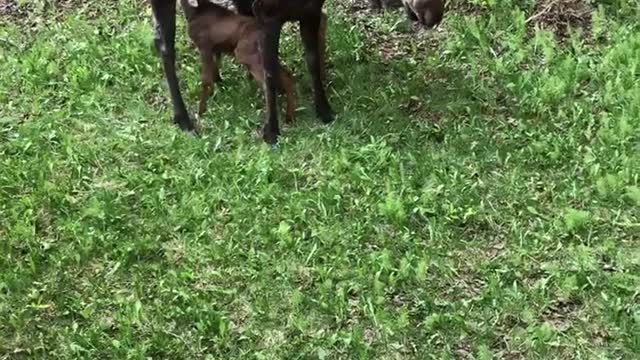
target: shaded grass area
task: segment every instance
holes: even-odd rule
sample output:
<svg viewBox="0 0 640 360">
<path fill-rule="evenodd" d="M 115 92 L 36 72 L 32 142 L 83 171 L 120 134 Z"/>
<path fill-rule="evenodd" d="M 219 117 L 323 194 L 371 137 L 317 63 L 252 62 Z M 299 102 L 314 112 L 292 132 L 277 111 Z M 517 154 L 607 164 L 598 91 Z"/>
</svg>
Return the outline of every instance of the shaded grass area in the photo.
<svg viewBox="0 0 640 360">
<path fill-rule="evenodd" d="M 289 27 L 283 41 L 283 59 L 295 72 L 300 100 L 299 123 L 284 130 L 281 146 L 275 152 L 253 139 L 252 133 L 263 113 L 261 92 L 232 61 L 225 61 L 222 74 L 226 81 L 211 100 L 201 139 L 184 136 L 169 123 L 169 104 L 158 60 L 151 51 L 147 8 L 134 1 L 121 1 L 121 6 L 91 17 L 82 9 L 66 9 L 52 22 L 25 29 L 22 23 L 3 22 L 0 28 L 0 321 L 0 356 L 8 358 L 440 358 L 591 358 L 598 357 L 633 358 L 640 350 L 639 144 L 640 94 L 640 29 L 627 19 L 639 16 L 631 1 L 612 1 L 594 9 L 589 39 L 578 33 L 559 44 L 552 33 L 528 26 L 534 3 L 523 1 L 457 3 L 485 9 L 477 12 L 451 11 L 441 32 L 409 37 L 401 55 L 388 62 L 368 40 L 369 29 L 390 34 L 403 26 L 400 11 L 369 19 L 352 19 L 343 8 L 331 5 L 329 96 L 340 117 L 327 128 L 313 117 L 309 81 L 293 27 Z M 199 64 L 182 35 L 179 64 L 188 103 L 195 107 Z"/>
</svg>

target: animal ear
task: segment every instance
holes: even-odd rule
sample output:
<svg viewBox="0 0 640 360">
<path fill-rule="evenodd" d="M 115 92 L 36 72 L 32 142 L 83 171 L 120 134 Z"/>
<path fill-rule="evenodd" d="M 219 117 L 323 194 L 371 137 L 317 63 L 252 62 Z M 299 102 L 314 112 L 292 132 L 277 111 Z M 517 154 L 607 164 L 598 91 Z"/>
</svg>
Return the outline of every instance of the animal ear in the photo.
<svg viewBox="0 0 640 360">
<path fill-rule="evenodd" d="M 198 0 L 187 0 L 188 4 L 192 7 L 198 7 Z"/>
</svg>

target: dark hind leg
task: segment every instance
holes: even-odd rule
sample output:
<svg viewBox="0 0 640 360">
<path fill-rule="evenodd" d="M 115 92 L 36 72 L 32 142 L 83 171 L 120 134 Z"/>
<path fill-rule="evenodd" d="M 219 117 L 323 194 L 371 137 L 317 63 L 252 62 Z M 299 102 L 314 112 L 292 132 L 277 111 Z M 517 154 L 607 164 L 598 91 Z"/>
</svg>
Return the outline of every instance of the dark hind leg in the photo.
<svg viewBox="0 0 640 360">
<path fill-rule="evenodd" d="M 277 96 L 280 78 L 279 73 L 280 68 L 279 61 L 279 42 L 283 23 L 278 20 L 272 20 L 267 22 L 262 22 L 262 30 L 261 47 L 263 50 L 263 67 L 265 75 L 265 94 L 267 118 L 263 128 L 262 134 L 264 141 L 271 144 L 277 143 L 277 139 L 280 134 L 278 120 L 278 115 Z"/>
<path fill-rule="evenodd" d="M 179 80 L 176 73 L 175 64 L 175 40 L 176 18 L 176 0 L 150 0 L 153 12 L 156 34 L 154 42 L 162 58 L 165 77 L 169 87 L 173 109 L 173 121 L 182 129 L 186 131 L 197 131 L 196 125 L 190 118 L 183 100 L 179 87 Z"/>
<path fill-rule="evenodd" d="M 326 79 L 326 70 L 328 61 L 326 55 L 326 35 L 328 23 L 327 15 L 323 12 L 321 16 L 321 19 L 319 33 L 319 53 L 321 65 L 321 80 L 324 82 Z"/>
<path fill-rule="evenodd" d="M 322 63 L 320 46 L 319 42 L 320 38 L 321 19 L 322 17 L 320 11 L 317 15 L 306 17 L 300 24 L 301 35 L 305 50 L 307 64 L 313 80 L 314 99 L 317 116 L 325 123 L 330 123 L 333 119 L 334 115 L 326 96 L 322 77 Z"/>
<path fill-rule="evenodd" d="M 404 4 L 403 4 L 405 12 L 410 21 L 415 22 L 419 20 L 418 18 L 414 12 L 408 5 Z"/>
</svg>

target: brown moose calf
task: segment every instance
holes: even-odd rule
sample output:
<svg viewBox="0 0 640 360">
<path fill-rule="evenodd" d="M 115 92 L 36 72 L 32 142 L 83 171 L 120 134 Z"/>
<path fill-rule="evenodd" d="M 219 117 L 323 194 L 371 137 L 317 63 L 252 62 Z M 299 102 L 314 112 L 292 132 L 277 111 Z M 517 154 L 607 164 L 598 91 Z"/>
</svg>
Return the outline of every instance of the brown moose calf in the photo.
<svg viewBox="0 0 640 360">
<path fill-rule="evenodd" d="M 259 44 L 261 34 L 256 18 L 237 14 L 219 5 L 206 1 L 199 1 L 197 7 L 190 6 L 187 0 L 182 0 L 182 6 L 185 12 L 189 37 L 198 49 L 201 57 L 202 67 L 201 71 L 202 89 L 198 113 L 201 117 L 206 110 L 207 100 L 212 94 L 215 81 L 220 79 L 218 65 L 220 54 L 229 54 L 234 56 L 238 62 L 246 67 L 257 82 L 265 89 L 265 71 L 263 65 L 262 54 Z M 286 122 L 291 124 L 294 120 L 295 101 L 293 76 L 283 65 L 279 67 L 279 82 L 280 92 L 285 94 L 287 102 Z"/>
</svg>

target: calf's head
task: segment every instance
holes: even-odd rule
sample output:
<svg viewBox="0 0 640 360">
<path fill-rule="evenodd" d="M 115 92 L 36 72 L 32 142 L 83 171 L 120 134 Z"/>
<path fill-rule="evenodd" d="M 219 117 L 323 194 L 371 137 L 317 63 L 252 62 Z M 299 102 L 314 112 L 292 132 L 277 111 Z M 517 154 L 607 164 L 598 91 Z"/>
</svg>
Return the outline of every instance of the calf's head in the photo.
<svg viewBox="0 0 640 360">
<path fill-rule="evenodd" d="M 402 0 L 405 2 L 405 6 L 409 5 L 409 9 L 413 11 L 418 22 L 423 26 L 427 28 L 431 28 L 437 25 L 441 22 L 444 15 L 444 9 L 445 5 L 444 0 Z"/>
</svg>

